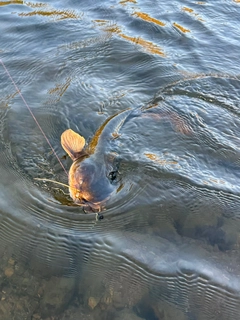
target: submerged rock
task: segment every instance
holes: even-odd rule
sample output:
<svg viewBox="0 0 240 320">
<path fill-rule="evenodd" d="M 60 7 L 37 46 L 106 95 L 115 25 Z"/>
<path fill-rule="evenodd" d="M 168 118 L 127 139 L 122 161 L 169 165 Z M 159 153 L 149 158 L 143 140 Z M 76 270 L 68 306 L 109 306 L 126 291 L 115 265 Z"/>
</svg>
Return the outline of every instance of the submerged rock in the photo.
<svg viewBox="0 0 240 320">
<path fill-rule="evenodd" d="M 116 320 L 131 320 L 129 319 L 134 320 L 144 320 L 144 318 L 141 318 L 134 313 L 131 309 L 126 309 L 128 308 L 124 309 L 118 313 L 117 314 L 115 318 L 113 319 Z"/>
<path fill-rule="evenodd" d="M 74 293 L 75 286 L 75 282 L 73 278 L 64 278 L 52 277 L 47 283 L 44 289 L 44 291 L 40 305 L 39 310 L 42 316 L 44 316 L 44 317 L 53 315 L 57 314 L 61 312 L 65 309 L 72 298 Z"/>
</svg>

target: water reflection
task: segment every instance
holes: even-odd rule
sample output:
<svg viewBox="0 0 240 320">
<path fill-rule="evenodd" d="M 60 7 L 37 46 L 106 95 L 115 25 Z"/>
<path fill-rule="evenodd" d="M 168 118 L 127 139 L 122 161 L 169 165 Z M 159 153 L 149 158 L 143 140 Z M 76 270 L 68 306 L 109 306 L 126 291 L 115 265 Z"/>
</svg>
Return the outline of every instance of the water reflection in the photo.
<svg viewBox="0 0 240 320">
<path fill-rule="evenodd" d="M 174 28 L 175 27 L 181 31 L 181 32 L 185 33 L 190 32 L 190 30 L 186 28 L 185 28 L 179 24 L 175 22 L 173 24 Z"/>
<path fill-rule="evenodd" d="M 11 0 L 9 1 L 2 1 L 0 2 L 0 6 L 2 6 L 14 4 L 21 4 L 21 5 L 25 2 L 21 0 Z"/>
<path fill-rule="evenodd" d="M 121 30 L 121 28 L 116 25 L 111 25 L 111 22 L 109 25 L 109 22 L 104 20 L 95 20 L 102 28 L 103 26 L 103 30 L 108 33 L 116 34 L 122 38 L 131 42 L 138 45 L 144 49 L 148 52 L 152 54 L 157 54 L 163 56 L 165 56 L 163 50 L 153 43 L 144 39 L 140 37 L 132 37 L 123 33 Z"/>
<path fill-rule="evenodd" d="M 0 6 L 19 4 L 17 5 L 23 5 L 32 9 L 38 8 L 38 10 L 34 10 L 30 12 L 22 12 L 18 13 L 19 16 L 24 17 L 28 17 L 37 15 L 42 16 L 46 16 L 50 17 L 54 20 L 56 21 L 66 19 L 80 19 L 81 15 L 75 13 L 74 10 L 64 10 L 54 9 L 52 6 L 45 3 L 40 2 L 36 2 L 36 3 L 32 2 L 20 1 L 15 0 L 13 1 L 8 1 L 0 2 Z"/>
<path fill-rule="evenodd" d="M 165 23 L 159 20 L 149 16 L 148 14 L 141 12 L 136 11 L 136 12 L 133 13 L 133 15 L 139 17 L 139 18 L 144 20 L 148 22 L 150 22 L 163 27 L 163 26 L 167 25 Z"/>
</svg>

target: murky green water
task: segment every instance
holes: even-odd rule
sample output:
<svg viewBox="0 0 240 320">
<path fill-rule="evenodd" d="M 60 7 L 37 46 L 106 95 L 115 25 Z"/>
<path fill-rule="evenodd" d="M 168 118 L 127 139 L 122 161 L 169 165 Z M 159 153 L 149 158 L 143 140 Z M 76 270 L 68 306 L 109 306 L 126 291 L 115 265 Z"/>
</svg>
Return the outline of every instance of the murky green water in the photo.
<svg viewBox="0 0 240 320">
<path fill-rule="evenodd" d="M 59 142 L 62 132 L 68 128 L 80 133 L 89 142 L 99 127 L 111 116 L 126 109 L 154 107 L 148 110 L 152 117 L 140 116 L 124 123 L 111 143 L 101 149 L 105 160 L 114 155 L 118 168 L 116 190 L 107 201 L 102 220 L 96 220 L 96 213 L 85 214 L 81 207 L 74 206 L 65 187 L 34 179 L 43 178 L 67 183 L 67 176 L 45 139 L 1 64 L 0 69 L 0 178 L 0 316 L 1 320 L 22 319 L 80 319 L 213 320 L 238 320 L 240 311 L 240 254 L 239 250 L 240 236 L 240 159 L 240 72 L 240 33 L 239 29 L 240 1 L 139 1 L 72 1 L 26 2 L 17 1 L 0 1 L 0 56 L 67 171 L 72 162 L 66 155 Z M 174 115 L 170 118 L 156 116 L 154 111 Z"/>
</svg>

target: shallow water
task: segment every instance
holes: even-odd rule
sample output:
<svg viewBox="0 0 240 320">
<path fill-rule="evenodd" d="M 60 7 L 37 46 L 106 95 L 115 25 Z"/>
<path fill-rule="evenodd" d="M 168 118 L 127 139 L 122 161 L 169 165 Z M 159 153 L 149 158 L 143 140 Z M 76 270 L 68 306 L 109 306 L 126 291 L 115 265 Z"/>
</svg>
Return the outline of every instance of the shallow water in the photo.
<svg viewBox="0 0 240 320">
<path fill-rule="evenodd" d="M 60 144 L 61 133 L 68 128 L 78 131 L 89 142 L 98 128 L 108 117 L 128 108 L 157 106 L 148 111 L 162 110 L 179 115 L 179 124 L 155 117 L 143 117 L 126 122 L 119 131 L 119 135 L 104 153 L 114 154 L 119 166 L 118 182 L 120 186 L 107 203 L 103 220 L 96 221 L 95 213 L 85 214 L 82 209 L 73 205 L 66 189 L 48 182 L 36 181 L 35 178 L 46 178 L 67 183 L 67 177 L 2 66 L 0 64 L 0 146 L 1 150 L 0 167 L 0 234 L 1 274 L 0 311 L 1 319 L 80 319 L 115 319 L 180 320 L 238 319 L 240 310 L 240 256 L 239 252 L 240 234 L 240 170 L 240 116 L 239 101 L 240 83 L 239 26 L 240 12 L 239 1 L 179 1 L 163 3 L 159 1 L 105 1 L 98 4 L 92 1 L 76 1 L 26 2 L 18 1 L 0 1 L 0 56 L 67 170 L 71 164 Z"/>
</svg>

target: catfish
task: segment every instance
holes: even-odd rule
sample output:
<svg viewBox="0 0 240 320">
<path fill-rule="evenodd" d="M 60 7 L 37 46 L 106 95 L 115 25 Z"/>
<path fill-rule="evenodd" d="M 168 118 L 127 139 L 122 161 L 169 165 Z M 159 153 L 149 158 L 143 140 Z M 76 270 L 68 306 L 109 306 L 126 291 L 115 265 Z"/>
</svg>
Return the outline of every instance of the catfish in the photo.
<svg viewBox="0 0 240 320">
<path fill-rule="evenodd" d="M 73 161 L 69 171 L 68 179 L 70 195 L 74 203 L 83 207 L 90 209 L 95 212 L 99 212 L 103 210 L 107 201 L 116 189 L 115 182 L 118 172 L 114 167 L 113 161 L 109 161 L 109 157 L 107 156 L 107 152 L 110 148 L 111 142 L 118 137 L 119 131 L 124 124 L 130 120 L 137 117 L 142 117 L 165 118 L 169 119 L 176 129 L 182 133 L 187 134 L 191 131 L 179 115 L 175 112 L 164 109 L 157 113 L 145 113 L 149 108 L 144 110 L 142 108 L 128 109 L 118 113 L 108 118 L 99 128 L 87 147 L 85 138 L 71 129 L 64 131 L 61 136 L 61 145 Z"/>
</svg>

